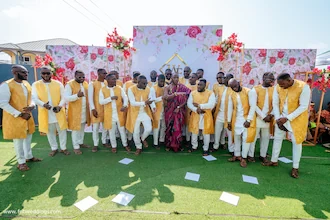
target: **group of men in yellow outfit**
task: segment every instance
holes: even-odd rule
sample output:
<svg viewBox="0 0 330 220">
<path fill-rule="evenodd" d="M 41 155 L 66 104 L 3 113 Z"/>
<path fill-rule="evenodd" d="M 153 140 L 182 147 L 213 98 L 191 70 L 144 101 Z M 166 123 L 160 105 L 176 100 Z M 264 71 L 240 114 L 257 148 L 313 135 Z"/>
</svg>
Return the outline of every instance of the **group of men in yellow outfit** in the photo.
<svg viewBox="0 0 330 220">
<path fill-rule="evenodd" d="M 25 162 L 34 162 L 42 160 L 32 156 L 31 145 L 32 133 L 36 130 L 31 112 L 38 105 L 38 113 L 39 131 L 46 133 L 51 148 L 50 157 L 60 152 L 66 155 L 70 154 L 66 147 L 67 139 L 67 129 L 72 131 L 72 143 L 75 154 L 82 154 L 81 148 L 90 147 L 84 144 L 84 130 L 86 125 L 93 125 L 93 153 L 98 151 L 100 127 L 103 127 L 101 138 L 102 144 L 106 147 L 111 147 L 106 143 L 109 136 L 113 154 L 117 152 L 116 135 L 121 137 L 122 144 L 127 151 L 131 149 L 128 141 L 134 141 L 136 148 L 135 154 L 139 155 L 142 151 L 142 146 L 149 147 L 146 138 L 153 132 L 155 148 L 159 149 L 158 142 L 164 142 L 165 136 L 164 108 L 166 108 L 166 98 L 164 98 L 164 87 L 171 82 L 168 69 L 165 75 L 159 75 L 157 81 L 157 73 L 153 70 L 150 75 L 151 81 L 138 72 L 133 72 L 133 79 L 123 84 L 119 79 L 117 71 L 111 71 L 108 75 L 105 69 L 98 69 L 98 79 L 88 85 L 83 72 L 76 70 L 74 79 L 68 82 L 65 87 L 59 82 L 51 79 L 52 73 L 48 67 L 41 67 L 41 79 L 30 86 L 27 80 L 28 73 L 25 67 L 14 64 L 12 68 L 13 78 L 3 83 L 0 87 L 0 107 L 4 110 L 3 119 L 3 133 L 4 139 L 13 139 L 19 169 L 23 171 L 30 169 Z M 185 126 L 182 132 L 186 137 L 186 143 L 191 142 L 190 153 L 198 148 L 198 138 L 203 139 L 203 155 L 207 156 L 209 152 L 216 152 L 220 146 L 225 147 L 225 132 L 228 138 L 228 149 L 232 156 L 229 161 L 240 161 L 240 166 L 246 167 L 248 162 L 255 162 L 254 151 L 257 138 L 260 132 L 260 159 L 264 166 L 278 166 L 278 160 L 283 140 L 287 132 L 291 135 L 293 150 L 293 168 L 291 172 L 291 177 L 298 178 L 298 171 L 302 148 L 302 144 L 306 136 L 308 121 L 308 109 L 310 94 L 310 87 L 302 81 L 292 79 L 289 74 L 278 74 L 276 87 L 273 86 L 275 79 L 273 73 L 264 73 L 263 78 L 263 83 L 251 89 L 244 87 L 230 74 L 218 73 L 212 90 L 208 89 L 209 83 L 199 74 L 191 73 L 190 67 L 184 67 L 184 75 L 179 81 L 191 90 L 186 106 L 186 115 Z M 266 158 L 271 133 L 274 137 L 272 157 L 270 161 Z M 58 133 L 61 150 L 59 152 L 55 134 Z M 213 146 L 209 149 L 210 142 L 214 142 Z"/>
</svg>

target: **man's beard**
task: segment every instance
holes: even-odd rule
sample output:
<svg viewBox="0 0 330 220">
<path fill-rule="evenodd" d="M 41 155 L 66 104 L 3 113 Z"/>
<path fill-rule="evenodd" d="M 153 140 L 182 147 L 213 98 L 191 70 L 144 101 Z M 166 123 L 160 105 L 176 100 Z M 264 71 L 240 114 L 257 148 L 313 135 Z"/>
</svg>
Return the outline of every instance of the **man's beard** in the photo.
<svg viewBox="0 0 330 220">
<path fill-rule="evenodd" d="M 17 74 L 18 79 L 21 80 L 25 80 L 25 79 L 21 74 Z"/>
</svg>

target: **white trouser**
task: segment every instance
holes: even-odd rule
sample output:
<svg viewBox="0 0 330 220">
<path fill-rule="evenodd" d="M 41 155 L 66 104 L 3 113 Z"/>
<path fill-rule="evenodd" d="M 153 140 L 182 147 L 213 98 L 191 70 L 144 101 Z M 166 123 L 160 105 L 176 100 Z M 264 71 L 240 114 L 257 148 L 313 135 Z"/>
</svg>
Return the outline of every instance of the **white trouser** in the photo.
<svg viewBox="0 0 330 220">
<path fill-rule="evenodd" d="M 221 139 L 221 144 L 224 145 L 225 143 L 225 138 L 224 127 L 224 123 L 220 122 L 221 121 L 216 121 L 215 127 L 214 142 L 213 148 L 216 149 L 220 148 L 219 147 L 219 143 Z M 228 138 L 229 140 L 229 137 Z"/>
<path fill-rule="evenodd" d="M 119 122 L 113 121 L 112 122 L 112 128 L 110 130 L 106 130 L 106 133 L 107 131 L 110 137 L 110 140 L 112 148 L 116 148 L 117 146 L 116 136 L 116 132 L 118 131 L 120 135 L 122 143 L 123 146 L 126 147 L 128 146 L 127 142 L 127 138 L 125 129 L 124 127 L 120 127 Z"/>
<path fill-rule="evenodd" d="M 58 150 L 58 146 L 56 138 L 56 130 L 58 133 L 60 145 L 61 150 L 66 150 L 67 136 L 67 131 L 66 129 L 62 130 L 60 130 L 60 127 L 58 123 L 57 122 L 55 123 L 48 124 L 48 131 L 47 135 L 48 141 L 51 147 L 52 151 L 57 150 Z"/>
<path fill-rule="evenodd" d="M 237 135 L 236 131 L 235 133 L 234 140 L 234 156 L 239 157 L 237 156 L 241 156 L 241 144 L 242 146 L 242 157 L 245 158 L 246 158 L 251 145 L 251 143 L 246 143 L 247 135 L 247 130 L 245 127 L 244 130 L 242 134 Z"/>
<path fill-rule="evenodd" d="M 275 128 L 275 130 L 273 146 L 271 162 L 278 162 L 278 158 L 281 150 L 282 144 L 283 139 L 286 137 L 286 132 L 282 130 L 280 130 L 276 123 Z M 297 169 L 299 168 L 299 164 L 302 152 L 302 144 L 297 144 L 294 137 L 293 133 L 290 132 L 291 136 L 292 146 L 293 164 L 293 168 Z"/>
<path fill-rule="evenodd" d="M 165 141 L 165 134 L 166 128 L 165 119 L 160 119 L 160 121 L 158 123 L 158 128 L 153 129 L 153 141 L 154 145 L 158 145 L 158 141 L 163 142 Z M 158 139 L 159 136 L 159 141 Z"/>
<path fill-rule="evenodd" d="M 143 141 L 148 137 L 152 130 L 152 126 L 151 119 L 150 120 L 149 116 L 147 120 L 139 120 L 137 119 L 135 124 L 134 127 L 133 137 L 135 145 L 137 149 L 142 149 L 142 145 L 141 140 Z M 140 126 L 142 122 L 143 127 L 143 131 L 144 130 L 142 135 L 140 134 L 141 126 Z"/>
<path fill-rule="evenodd" d="M 32 134 L 28 134 L 26 138 L 24 139 L 13 139 L 14 147 L 16 153 L 16 157 L 18 162 L 18 164 L 22 164 L 26 163 L 26 159 L 30 159 L 33 158 L 31 146 Z"/>
<path fill-rule="evenodd" d="M 99 144 L 99 130 L 101 124 L 103 128 L 103 123 L 93 123 L 93 134 L 92 132 L 94 146 L 98 146 Z M 101 139 L 102 143 L 102 144 L 106 144 L 107 132 L 104 128 L 102 131 Z"/>
<path fill-rule="evenodd" d="M 126 131 L 128 140 L 131 141 L 133 137 L 133 134 L 131 133 L 127 130 Z"/>
<path fill-rule="evenodd" d="M 226 129 L 228 140 L 228 149 L 230 153 L 234 152 L 235 148 L 235 147 L 232 141 L 232 133 L 227 127 Z"/>
<path fill-rule="evenodd" d="M 266 156 L 268 149 L 270 137 L 270 129 L 268 128 L 261 128 L 257 127 L 256 130 L 256 136 L 254 141 L 250 148 L 249 153 L 248 151 L 248 156 L 253 157 L 254 157 L 255 150 L 255 146 L 257 139 L 259 132 L 260 134 L 260 138 L 259 142 L 260 148 L 260 156 L 262 157 L 266 157 Z"/>
<path fill-rule="evenodd" d="M 189 132 L 189 130 L 188 126 L 185 126 L 186 136 L 186 141 L 189 142 L 191 137 L 191 132 Z"/>
<path fill-rule="evenodd" d="M 80 130 L 73 130 L 71 136 L 72 134 L 72 140 L 73 148 L 76 149 L 80 149 L 80 145 L 83 144 L 84 138 L 85 131 L 84 133 L 84 131 L 86 123 L 81 123 L 81 127 Z"/>
<path fill-rule="evenodd" d="M 209 147 L 210 139 L 210 134 L 203 134 L 203 151 L 208 151 Z M 200 135 L 196 134 L 192 134 L 191 137 L 191 141 L 192 147 L 193 149 L 197 149 L 198 145 L 198 136 Z"/>
</svg>

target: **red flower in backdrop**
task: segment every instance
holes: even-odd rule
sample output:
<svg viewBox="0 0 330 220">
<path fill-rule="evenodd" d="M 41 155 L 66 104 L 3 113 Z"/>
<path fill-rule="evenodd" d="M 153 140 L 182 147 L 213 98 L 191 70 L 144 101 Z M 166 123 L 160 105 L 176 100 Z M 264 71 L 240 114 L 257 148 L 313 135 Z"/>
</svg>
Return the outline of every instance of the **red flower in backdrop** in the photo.
<svg viewBox="0 0 330 220">
<path fill-rule="evenodd" d="M 254 85 L 255 82 L 254 79 L 251 79 L 249 83 L 250 85 Z"/>
<path fill-rule="evenodd" d="M 102 56 L 104 52 L 104 49 L 102 48 L 98 48 L 98 54 Z"/>
<path fill-rule="evenodd" d="M 201 29 L 197 26 L 190 26 L 187 30 L 187 34 L 188 34 L 190 38 L 196 38 L 197 35 L 201 33 Z"/>
<path fill-rule="evenodd" d="M 47 65 L 54 60 L 52 58 L 49 54 L 46 54 L 44 58 L 44 64 Z"/>
<path fill-rule="evenodd" d="M 98 78 L 97 74 L 93 73 L 95 72 L 93 71 L 90 72 L 91 77 L 91 81 L 93 81 L 97 79 Z"/>
<path fill-rule="evenodd" d="M 83 53 L 88 53 L 88 46 L 80 46 L 80 52 Z"/>
<path fill-rule="evenodd" d="M 217 29 L 216 32 L 216 36 L 221 37 L 222 35 L 222 29 Z"/>
<path fill-rule="evenodd" d="M 128 50 L 124 50 L 123 53 L 124 57 L 127 59 L 131 54 Z"/>
<path fill-rule="evenodd" d="M 137 32 L 136 28 L 133 28 L 133 38 L 135 38 L 137 34 Z"/>
<path fill-rule="evenodd" d="M 176 30 L 172 27 L 168 27 L 166 30 L 166 34 L 168 35 L 172 35 L 172 34 L 176 33 Z"/>
<path fill-rule="evenodd" d="M 131 47 L 130 44 L 130 43 L 134 40 L 130 38 L 128 39 L 123 36 L 120 36 L 117 31 L 115 27 L 114 30 L 112 33 L 113 34 L 108 34 L 108 37 L 106 37 L 106 43 L 108 48 L 111 47 L 120 51 L 121 51 L 126 59 L 131 55 L 130 50 L 135 51 L 135 48 Z M 133 36 L 135 31 L 133 29 Z"/>
<path fill-rule="evenodd" d="M 281 58 L 280 59 L 284 57 L 284 51 L 279 51 L 277 56 L 279 57 L 277 58 Z"/>
<path fill-rule="evenodd" d="M 243 66 L 243 73 L 247 74 L 248 76 L 251 70 L 252 70 L 251 65 L 251 64 L 252 63 L 248 62 Z"/>
<path fill-rule="evenodd" d="M 215 45 L 211 45 L 211 48 L 210 46 L 211 53 L 218 53 L 219 55 L 217 59 L 219 61 L 223 61 L 228 53 L 235 52 L 241 52 L 241 48 L 243 44 L 242 42 L 238 42 L 237 40 L 237 36 L 234 32 L 229 38 L 224 40 L 220 42 L 219 42 Z"/>
<path fill-rule="evenodd" d="M 69 70 L 73 70 L 75 66 L 74 60 L 75 59 L 71 58 L 66 62 L 65 61 L 66 68 L 71 69 Z"/>
<path fill-rule="evenodd" d="M 274 57 L 270 57 L 270 60 L 269 60 L 271 64 L 274 64 L 276 62 L 276 58 Z"/>
<path fill-rule="evenodd" d="M 289 60 L 289 64 L 292 65 L 294 65 L 296 61 L 296 59 L 294 58 L 290 58 Z"/>
<path fill-rule="evenodd" d="M 108 61 L 111 62 L 115 61 L 114 60 L 114 56 L 113 55 L 109 55 L 108 57 Z"/>
<path fill-rule="evenodd" d="M 259 57 L 266 57 L 267 51 L 266 49 L 259 49 Z"/>
<path fill-rule="evenodd" d="M 97 56 L 95 53 L 91 53 L 91 58 L 92 60 L 96 60 Z"/>
<path fill-rule="evenodd" d="M 56 69 L 56 74 L 59 75 L 63 74 L 65 71 L 65 69 L 61 67 L 60 67 Z"/>
</svg>

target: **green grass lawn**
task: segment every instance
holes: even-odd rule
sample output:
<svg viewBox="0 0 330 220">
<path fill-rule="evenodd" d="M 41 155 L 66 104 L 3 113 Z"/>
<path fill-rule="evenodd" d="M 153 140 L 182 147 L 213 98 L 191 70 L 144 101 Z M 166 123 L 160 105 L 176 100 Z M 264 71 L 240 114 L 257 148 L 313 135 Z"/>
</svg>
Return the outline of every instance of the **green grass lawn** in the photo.
<svg viewBox="0 0 330 220">
<path fill-rule="evenodd" d="M 4 140 L 0 132 L 0 210 L 2 218 L 7 217 L 35 218 L 35 217 L 81 219 L 126 219 L 130 218 L 139 219 L 207 219 L 211 218 L 242 219 L 283 219 L 302 218 L 307 219 L 320 218 L 325 219 L 330 217 L 330 162 L 329 153 L 325 153 L 323 147 L 303 147 L 303 157 L 300 164 L 300 179 L 294 179 L 289 175 L 293 164 L 280 163 L 279 167 L 262 167 L 259 161 L 255 163 L 249 163 L 247 168 L 241 168 L 238 162 L 233 163 L 227 162 L 229 155 L 225 150 L 212 154 L 219 159 L 210 163 L 201 157 L 201 150 L 193 153 L 181 153 L 165 152 L 164 148 L 158 151 L 149 147 L 140 156 L 136 156 L 132 153 L 128 154 L 120 146 L 118 154 L 114 154 L 102 147 L 100 151 L 92 154 L 91 149 L 83 149 L 83 155 L 68 155 L 58 154 L 52 158 L 48 156 L 50 149 L 46 137 L 35 133 L 33 137 L 33 150 L 34 156 L 44 158 L 42 162 L 29 164 L 31 170 L 24 172 L 18 171 L 12 142 Z M 83 213 L 73 205 L 89 195 L 100 202 Z M 111 201 L 121 191 L 136 195 L 128 206 L 120 206 Z M 241 197 L 237 207 L 218 200 L 224 191 Z M 258 177 L 259 185 L 248 184 L 242 181 L 242 174 Z M 290 142 L 285 141 L 280 155 L 291 158 L 292 152 Z M 184 179 L 186 172 L 200 173 L 200 182 L 189 181 Z M 135 161 L 128 165 L 119 164 L 118 161 L 126 157 Z M 92 136 L 88 133 L 85 137 L 85 143 L 92 145 Z M 9 214 L 7 210 L 25 210 L 20 214 Z M 68 139 L 68 148 L 72 153 L 71 137 L 69 134 Z M 256 156 L 260 153 L 257 147 Z"/>
</svg>

